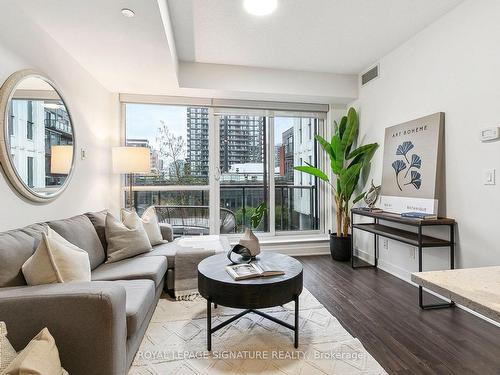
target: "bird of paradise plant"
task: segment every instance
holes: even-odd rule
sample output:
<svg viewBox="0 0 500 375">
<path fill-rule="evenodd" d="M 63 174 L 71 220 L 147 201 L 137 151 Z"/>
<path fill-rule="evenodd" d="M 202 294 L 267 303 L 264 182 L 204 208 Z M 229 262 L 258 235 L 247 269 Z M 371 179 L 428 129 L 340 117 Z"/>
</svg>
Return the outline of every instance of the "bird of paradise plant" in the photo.
<svg viewBox="0 0 500 375">
<path fill-rule="evenodd" d="M 359 127 L 359 121 L 357 113 L 354 108 L 350 108 L 346 116 L 343 116 L 339 123 L 334 122 L 334 131 L 330 143 L 318 134 L 314 137 L 329 157 L 330 161 L 330 167 L 335 179 L 331 181 L 325 172 L 313 166 L 308 163 L 304 166 L 294 166 L 295 170 L 309 174 L 318 178 L 330 185 L 334 193 L 334 198 L 336 206 L 336 218 L 337 236 L 342 237 L 347 237 L 350 224 L 350 209 L 351 199 L 358 185 L 361 173 L 364 167 L 368 166 L 375 152 L 378 147 L 378 143 L 371 143 L 366 145 L 360 146 L 353 150 L 357 142 Z M 365 191 L 355 197 L 351 204 L 354 204 L 364 197 Z"/>
</svg>

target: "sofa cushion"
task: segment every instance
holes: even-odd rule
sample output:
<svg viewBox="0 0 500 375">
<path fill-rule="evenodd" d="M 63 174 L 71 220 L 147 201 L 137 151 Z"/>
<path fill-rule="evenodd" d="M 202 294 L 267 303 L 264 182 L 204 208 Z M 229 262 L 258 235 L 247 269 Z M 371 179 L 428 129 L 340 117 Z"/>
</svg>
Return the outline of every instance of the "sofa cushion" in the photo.
<svg viewBox="0 0 500 375">
<path fill-rule="evenodd" d="M 123 286 L 126 292 L 126 311 L 127 333 L 127 337 L 131 337 L 138 331 L 145 319 L 149 310 L 155 302 L 155 283 L 151 280 L 122 280 L 113 282 L 118 285 Z"/>
<path fill-rule="evenodd" d="M 152 250 L 151 244 L 141 221 L 141 220 L 135 211 L 134 211 L 130 222 L 121 222 L 115 218 L 109 211 L 106 217 L 106 239 L 108 244 L 107 253 L 107 258 L 106 263 L 111 263 L 130 258 L 135 256 Z"/>
<path fill-rule="evenodd" d="M 35 285 L 68 282 L 83 282 L 90 281 L 91 270 L 88 253 L 68 241 L 49 227 L 48 234 L 43 233 L 43 239 L 39 244 L 34 254 L 23 264 L 22 269 L 23 274 L 28 285 Z"/>
<path fill-rule="evenodd" d="M 131 258 L 111 263 L 105 263 L 96 268 L 92 273 L 91 278 L 95 281 L 131 280 L 146 279 L 154 281 L 156 287 L 158 286 L 165 275 L 167 267 L 167 261 L 165 257 L 140 257 Z"/>
<path fill-rule="evenodd" d="M 47 224 L 33 224 L 33 225 L 20 229 L 0 233 L 0 287 L 27 285 L 22 272 L 21 267 L 26 261 L 35 251 L 41 239 L 42 233 L 47 231 Z"/>
<path fill-rule="evenodd" d="M 162 235 L 154 207 L 155 206 L 151 206 L 145 210 L 140 218 L 139 218 L 137 212 L 122 208 L 121 211 L 121 219 L 124 224 L 129 228 L 133 227 L 136 220 L 138 219 L 140 220 L 150 242 L 151 246 L 157 245 L 166 242 L 163 238 Z"/>
<path fill-rule="evenodd" d="M 96 231 L 89 218 L 84 215 L 79 215 L 77 216 L 61 220 L 47 222 L 49 226 L 67 240 L 78 247 L 84 250 L 88 253 L 91 267 L 92 270 L 104 262 L 105 258 L 104 250 Z"/>
<path fill-rule="evenodd" d="M 176 252 L 179 247 L 175 242 L 171 242 L 167 243 L 161 244 L 153 246 L 153 251 L 139 255 L 137 258 L 145 257 L 162 256 L 167 258 L 167 262 L 168 268 L 174 268 L 175 261 L 175 256 Z"/>
<path fill-rule="evenodd" d="M 8 366 L 2 374 L 55 374 L 68 375 L 68 372 L 62 368 L 58 349 L 55 340 L 47 328 L 43 328 L 25 347 Z"/>
<path fill-rule="evenodd" d="M 104 249 L 105 254 L 107 254 L 107 244 L 105 232 L 105 223 L 106 217 L 108 210 L 104 210 L 97 212 L 89 212 L 85 214 L 89 219 L 93 225 L 99 238 Z"/>
</svg>

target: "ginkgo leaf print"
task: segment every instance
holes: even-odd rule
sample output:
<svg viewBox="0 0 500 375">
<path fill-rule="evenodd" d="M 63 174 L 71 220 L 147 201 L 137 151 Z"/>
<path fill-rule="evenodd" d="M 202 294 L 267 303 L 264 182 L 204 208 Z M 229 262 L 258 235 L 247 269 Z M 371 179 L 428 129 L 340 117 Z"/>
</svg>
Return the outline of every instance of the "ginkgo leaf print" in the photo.
<svg viewBox="0 0 500 375">
<path fill-rule="evenodd" d="M 420 189 L 422 181 L 421 180 L 421 175 L 419 172 L 415 171 L 411 171 L 411 181 L 405 184 L 406 185 L 412 184 L 417 190 Z"/>
<path fill-rule="evenodd" d="M 398 146 L 396 151 L 396 155 L 399 155 L 404 156 L 404 157 L 409 164 L 410 162 L 406 155 L 414 146 L 412 142 L 410 141 L 405 141 L 400 145 Z"/>
<path fill-rule="evenodd" d="M 398 180 L 399 173 L 405 169 L 407 167 L 405 162 L 401 160 L 395 160 L 392 164 L 393 169 L 395 170 L 396 180 L 397 185 L 401 192 L 402 190 L 402 189 L 399 183 L 399 178 Z"/>
<path fill-rule="evenodd" d="M 422 164 L 422 160 L 421 159 L 418 155 L 414 154 L 412 156 L 410 165 L 408 169 L 405 174 L 405 179 L 412 168 L 415 168 L 420 169 Z"/>
</svg>

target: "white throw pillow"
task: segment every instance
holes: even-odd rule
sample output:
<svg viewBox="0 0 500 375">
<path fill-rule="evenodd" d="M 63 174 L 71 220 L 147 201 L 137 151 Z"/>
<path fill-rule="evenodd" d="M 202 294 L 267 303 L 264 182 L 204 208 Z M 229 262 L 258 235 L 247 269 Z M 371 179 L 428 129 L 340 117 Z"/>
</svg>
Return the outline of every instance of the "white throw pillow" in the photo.
<svg viewBox="0 0 500 375">
<path fill-rule="evenodd" d="M 110 213 L 107 214 L 105 227 L 106 238 L 108 245 L 107 250 L 108 258 L 106 263 L 110 263 L 132 257 L 142 253 L 148 252 L 152 250 L 151 244 L 144 228 L 141 220 L 135 212 L 128 221 L 129 226 L 120 222 Z"/>
<path fill-rule="evenodd" d="M 153 205 L 145 210 L 140 219 L 146 232 L 150 242 L 152 246 L 167 242 L 167 241 L 163 240 L 155 209 Z M 138 216 L 136 212 L 125 209 L 121 209 L 121 218 L 123 223 L 129 228 L 133 226 Z"/>
<path fill-rule="evenodd" d="M 28 344 L 14 359 L 1 375 L 37 374 L 50 375 L 67 375 L 68 373 L 62 368 L 59 355 L 59 352 L 54 339 L 47 328 L 44 328 Z"/>
<path fill-rule="evenodd" d="M 91 271 L 88 253 L 68 241 L 49 227 L 47 234 L 43 233 L 42 240 L 34 253 L 22 266 L 22 271 L 28 285 L 36 285 L 53 283 L 76 282 L 82 282 L 91 281 Z"/>
<path fill-rule="evenodd" d="M 13 361 L 17 354 L 15 350 L 12 346 L 7 338 L 7 330 L 5 322 L 0 322 L 0 373 L 7 368 L 9 364 Z"/>
</svg>

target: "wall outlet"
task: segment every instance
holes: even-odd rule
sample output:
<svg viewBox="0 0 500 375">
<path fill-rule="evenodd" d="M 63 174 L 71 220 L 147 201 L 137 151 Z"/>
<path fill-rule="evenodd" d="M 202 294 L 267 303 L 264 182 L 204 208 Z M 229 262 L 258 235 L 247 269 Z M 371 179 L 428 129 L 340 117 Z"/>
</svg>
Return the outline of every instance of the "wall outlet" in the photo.
<svg viewBox="0 0 500 375">
<path fill-rule="evenodd" d="M 388 250 L 389 248 L 389 244 L 388 239 L 384 238 L 383 241 L 383 249 Z"/>
<path fill-rule="evenodd" d="M 410 259 L 414 260 L 415 258 L 416 260 L 416 248 L 412 246 L 410 246 L 409 249 L 409 253 Z"/>
<path fill-rule="evenodd" d="M 492 169 L 486 169 L 484 172 L 484 178 L 483 176 L 484 185 L 495 185 L 496 183 L 496 171 L 493 167 Z"/>
</svg>

